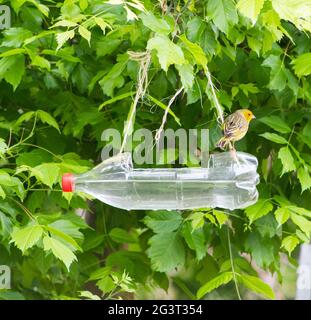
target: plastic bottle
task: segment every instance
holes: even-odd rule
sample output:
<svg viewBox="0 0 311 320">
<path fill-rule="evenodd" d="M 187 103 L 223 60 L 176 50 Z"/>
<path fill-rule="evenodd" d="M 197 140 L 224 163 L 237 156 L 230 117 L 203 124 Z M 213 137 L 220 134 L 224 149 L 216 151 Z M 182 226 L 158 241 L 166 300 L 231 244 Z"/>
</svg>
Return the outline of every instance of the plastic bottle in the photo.
<svg viewBox="0 0 311 320">
<path fill-rule="evenodd" d="M 246 207 L 256 202 L 258 198 L 258 193 L 256 186 L 259 182 L 259 176 L 256 171 L 258 164 L 256 157 L 246 153 L 236 152 L 238 163 L 232 156 L 231 152 L 215 153 L 210 156 L 207 167 L 158 169 L 154 168 L 146 169 L 133 169 L 131 153 L 123 153 L 104 161 L 89 172 L 80 175 L 64 174 L 62 181 L 63 192 L 81 191 L 92 196 L 109 205 L 128 210 L 160 210 L 211 208 L 217 207 L 231 210 Z"/>
</svg>

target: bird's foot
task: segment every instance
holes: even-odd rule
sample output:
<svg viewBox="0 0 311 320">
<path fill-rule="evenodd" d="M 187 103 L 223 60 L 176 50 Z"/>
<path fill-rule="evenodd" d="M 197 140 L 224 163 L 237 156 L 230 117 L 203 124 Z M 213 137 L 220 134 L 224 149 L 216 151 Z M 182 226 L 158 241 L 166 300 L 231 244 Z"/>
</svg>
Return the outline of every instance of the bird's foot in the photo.
<svg viewBox="0 0 311 320">
<path fill-rule="evenodd" d="M 231 149 L 230 147 L 230 154 L 231 156 L 238 165 L 240 165 L 240 163 L 238 159 L 236 150 L 233 146 Z"/>
</svg>

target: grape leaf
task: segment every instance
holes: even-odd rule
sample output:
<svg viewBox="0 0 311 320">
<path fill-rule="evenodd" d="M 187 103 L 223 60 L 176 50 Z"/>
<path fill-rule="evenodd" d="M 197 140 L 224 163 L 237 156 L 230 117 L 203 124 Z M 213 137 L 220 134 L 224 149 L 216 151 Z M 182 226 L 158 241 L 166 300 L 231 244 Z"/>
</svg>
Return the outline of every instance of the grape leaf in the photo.
<svg viewBox="0 0 311 320">
<path fill-rule="evenodd" d="M 180 225 L 182 221 L 182 217 L 181 214 L 176 211 L 157 211 L 155 212 L 149 212 L 147 216 L 143 220 L 146 225 L 156 233 L 171 232 L 176 230 Z"/>
<path fill-rule="evenodd" d="M 36 224 L 34 225 L 30 225 L 21 229 L 14 227 L 11 237 L 13 239 L 11 240 L 24 254 L 27 249 L 28 249 L 35 245 L 41 238 L 43 234 L 43 230 L 41 226 Z"/>
<path fill-rule="evenodd" d="M 242 14 L 247 17 L 251 20 L 253 25 L 256 23 L 258 16 L 264 4 L 265 0 L 239 0 L 237 4 L 237 7 L 238 9 L 241 13 Z"/>
<path fill-rule="evenodd" d="M 163 272 L 167 272 L 173 269 L 183 265 L 185 261 L 185 249 L 180 234 L 177 232 L 166 232 L 164 233 L 159 233 L 151 237 L 148 242 L 150 246 L 147 250 L 147 254 L 151 260 L 151 264 L 152 268 L 156 271 Z"/>
<path fill-rule="evenodd" d="M 162 69 L 167 72 L 169 66 L 173 64 L 175 64 L 180 65 L 185 63 L 185 60 L 183 52 L 180 47 L 173 43 L 168 37 L 161 35 L 156 35 L 156 36 L 148 40 L 147 49 L 150 50 L 156 50 L 158 59 Z"/>
<path fill-rule="evenodd" d="M 51 250 L 54 256 L 62 261 L 65 265 L 68 271 L 72 262 L 77 260 L 77 258 L 73 252 L 66 246 L 61 242 L 58 240 L 48 236 L 43 237 L 43 242 L 44 250 L 47 251 Z"/>
<path fill-rule="evenodd" d="M 207 6 L 206 8 L 208 16 L 209 16 L 217 27 L 219 29 L 223 32 L 227 34 L 229 31 L 229 26 L 236 24 L 238 21 L 238 17 L 237 12 L 235 7 L 235 3 L 231 0 L 211 0 L 207 2 Z"/>
<path fill-rule="evenodd" d="M 222 285 L 229 283 L 233 278 L 233 273 L 231 272 L 226 272 L 222 273 L 208 282 L 202 286 L 201 286 L 197 292 L 197 298 L 200 299 L 205 295 L 215 289 L 221 286 Z"/>
</svg>

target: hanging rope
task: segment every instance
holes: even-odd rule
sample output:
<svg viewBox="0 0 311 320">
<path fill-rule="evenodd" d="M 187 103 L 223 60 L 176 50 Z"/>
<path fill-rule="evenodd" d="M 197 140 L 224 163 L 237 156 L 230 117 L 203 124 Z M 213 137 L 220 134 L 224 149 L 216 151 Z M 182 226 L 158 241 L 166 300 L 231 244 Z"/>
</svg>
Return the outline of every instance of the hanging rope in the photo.
<svg viewBox="0 0 311 320">
<path fill-rule="evenodd" d="M 165 110 L 164 115 L 162 119 L 162 122 L 160 127 L 157 131 L 155 137 L 155 143 L 157 144 L 159 141 L 164 128 L 165 124 L 167 120 L 168 113 L 170 109 L 171 106 L 181 92 L 182 92 L 184 88 L 183 86 L 179 89 L 178 89 L 174 95 L 170 100 Z"/>
<path fill-rule="evenodd" d="M 129 136 L 132 130 L 134 117 L 135 117 L 137 105 L 139 101 L 144 96 L 148 86 L 148 71 L 150 64 L 151 56 L 149 51 L 143 52 L 138 52 L 128 51 L 128 54 L 131 59 L 139 62 L 140 66 L 139 68 L 138 79 L 137 89 L 134 100 L 131 106 L 130 112 L 124 129 L 124 136 L 119 154 L 123 152 Z"/>
</svg>

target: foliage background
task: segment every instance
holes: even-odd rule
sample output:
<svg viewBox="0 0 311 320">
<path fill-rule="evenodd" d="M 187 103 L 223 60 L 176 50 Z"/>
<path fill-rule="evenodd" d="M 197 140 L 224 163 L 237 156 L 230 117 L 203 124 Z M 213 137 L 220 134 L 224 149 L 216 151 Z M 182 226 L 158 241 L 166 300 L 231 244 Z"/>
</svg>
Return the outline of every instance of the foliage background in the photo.
<svg viewBox="0 0 311 320">
<path fill-rule="evenodd" d="M 248 290 L 262 298 L 274 298 L 274 292 L 263 280 L 262 269 L 275 274 L 278 283 L 282 283 L 284 272 L 281 261 L 286 260 L 290 268 L 297 266 L 297 248 L 300 243 L 309 242 L 311 231 L 310 173 L 311 121 L 311 72 L 311 4 L 309 0 L 207 0 L 203 1 L 73 0 L 60 1 L 15 0 L 0 2 L 12 8 L 12 27 L 0 33 L 0 190 L 0 263 L 12 268 L 12 290 L 0 290 L 1 299 L 77 299 L 156 297 L 155 288 L 178 288 L 175 298 L 202 298 L 206 297 L 249 298 Z M 100 151 L 105 143 L 101 139 L 102 130 L 112 127 L 123 130 L 124 121 L 129 117 L 137 128 L 157 129 L 161 123 L 164 111 L 171 97 L 183 86 L 183 92 L 175 99 L 165 127 L 210 128 L 211 152 L 220 133 L 215 114 L 215 100 L 207 80 L 210 71 L 219 101 L 227 114 L 241 107 L 249 107 L 257 117 L 245 139 L 238 144 L 238 149 L 254 154 L 259 159 L 261 182 L 259 186 L 260 200 L 252 207 L 231 212 L 204 209 L 193 212 L 125 212 L 94 201 L 87 201 L 85 195 L 61 194 L 60 176 L 67 171 L 78 173 L 88 170 L 100 161 Z M 133 104 L 140 67 L 148 64 L 148 82 L 141 82 L 146 94 Z M 77 210 L 87 216 L 87 222 L 76 214 Z"/>
</svg>

